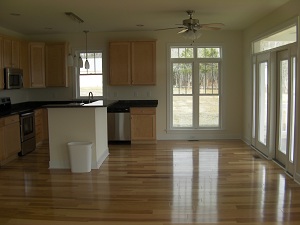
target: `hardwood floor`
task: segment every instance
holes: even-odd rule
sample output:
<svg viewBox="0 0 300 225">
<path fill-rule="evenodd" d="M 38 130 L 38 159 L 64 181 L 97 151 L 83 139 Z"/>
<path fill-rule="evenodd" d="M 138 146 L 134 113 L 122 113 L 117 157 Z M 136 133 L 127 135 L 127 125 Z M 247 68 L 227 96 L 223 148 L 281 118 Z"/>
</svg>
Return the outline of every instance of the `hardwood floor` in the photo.
<svg viewBox="0 0 300 225">
<path fill-rule="evenodd" d="M 285 174 L 283 170 L 274 163 L 266 160 L 241 141 L 233 140 L 229 141 L 159 141 L 154 145 L 110 145 L 110 154 L 98 171 L 93 169 L 91 173 L 73 174 L 68 170 L 48 170 L 48 164 L 49 158 L 47 145 L 40 146 L 36 151 L 24 157 L 19 158 L 0 168 L 0 224 L 7 225 L 66 225 L 95 224 L 120 225 L 138 225 L 205 224 L 213 223 L 226 225 L 237 224 L 249 225 L 254 224 L 300 224 L 300 186 Z"/>
</svg>

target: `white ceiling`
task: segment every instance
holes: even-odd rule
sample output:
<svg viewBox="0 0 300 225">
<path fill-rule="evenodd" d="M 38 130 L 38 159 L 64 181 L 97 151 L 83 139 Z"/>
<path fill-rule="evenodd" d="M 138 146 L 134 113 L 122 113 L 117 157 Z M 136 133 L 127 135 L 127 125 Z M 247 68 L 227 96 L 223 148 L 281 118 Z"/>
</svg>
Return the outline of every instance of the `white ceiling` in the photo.
<svg viewBox="0 0 300 225">
<path fill-rule="evenodd" d="M 195 10 L 194 18 L 200 19 L 200 23 L 225 23 L 225 30 L 242 30 L 270 13 L 290 0 L 0 0 L 0 27 L 6 28 L 26 35 L 35 34 L 60 33 L 81 32 L 86 29 L 92 32 L 97 32 L 101 31 L 106 32 L 122 31 L 151 30 L 173 27 L 177 24 L 181 24 L 183 19 L 187 19 L 188 17 L 185 11 L 189 9 Z M 85 21 L 80 24 L 67 17 L 64 13 L 71 11 Z M 138 27 L 139 24 L 145 25 L 142 27 Z M 11 15 L 12 14 L 20 14 L 19 16 Z"/>
</svg>

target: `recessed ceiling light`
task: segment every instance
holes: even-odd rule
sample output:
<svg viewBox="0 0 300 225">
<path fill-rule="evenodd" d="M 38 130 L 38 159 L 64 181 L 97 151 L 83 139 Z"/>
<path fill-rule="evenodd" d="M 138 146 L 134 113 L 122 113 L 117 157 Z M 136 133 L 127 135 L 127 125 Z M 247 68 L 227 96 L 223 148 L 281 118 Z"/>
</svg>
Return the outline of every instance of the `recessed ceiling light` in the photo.
<svg viewBox="0 0 300 225">
<path fill-rule="evenodd" d="M 145 26 L 142 24 L 137 24 L 136 26 L 141 27 Z"/>
<path fill-rule="evenodd" d="M 20 16 L 22 14 L 18 13 L 10 13 L 11 16 Z"/>
<path fill-rule="evenodd" d="M 50 27 L 45 27 L 45 30 L 52 30 L 54 28 Z"/>
</svg>

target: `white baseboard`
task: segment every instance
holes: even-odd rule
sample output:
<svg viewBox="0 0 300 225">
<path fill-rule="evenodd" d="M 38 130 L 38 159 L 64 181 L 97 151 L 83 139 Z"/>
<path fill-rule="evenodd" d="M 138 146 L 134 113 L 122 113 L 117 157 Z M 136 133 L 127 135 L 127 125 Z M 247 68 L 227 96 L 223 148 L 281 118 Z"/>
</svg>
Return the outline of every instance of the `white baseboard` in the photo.
<svg viewBox="0 0 300 225">
<path fill-rule="evenodd" d="M 97 163 L 96 168 L 91 168 L 94 169 L 99 169 L 100 167 L 108 156 L 109 154 L 109 152 L 107 148 L 104 153 L 101 155 L 97 161 Z"/>
</svg>

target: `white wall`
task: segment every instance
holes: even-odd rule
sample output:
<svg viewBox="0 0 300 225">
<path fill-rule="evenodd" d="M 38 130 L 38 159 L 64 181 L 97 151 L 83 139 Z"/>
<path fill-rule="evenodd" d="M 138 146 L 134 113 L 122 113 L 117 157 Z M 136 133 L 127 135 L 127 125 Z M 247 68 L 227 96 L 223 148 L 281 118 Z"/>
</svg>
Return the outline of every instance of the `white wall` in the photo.
<svg viewBox="0 0 300 225">
<path fill-rule="evenodd" d="M 107 92 L 107 97 L 111 99 L 158 99 L 157 118 L 157 136 L 159 140 L 174 139 L 190 139 L 193 135 L 193 139 L 230 138 L 241 138 L 243 129 L 243 90 L 243 60 L 242 62 L 243 51 L 242 32 L 238 31 L 231 31 L 205 32 L 201 38 L 195 42 L 206 44 L 221 44 L 223 47 L 222 79 L 223 85 L 222 95 L 223 125 L 223 129 L 218 131 L 210 131 L 194 132 L 193 134 L 173 133 L 166 134 L 167 114 L 167 43 L 186 43 L 186 40 L 176 34 L 175 30 L 170 31 L 148 32 L 122 32 L 100 33 L 93 33 L 91 30 L 88 35 L 88 49 L 102 49 L 104 54 L 103 67 L 104 76 L 108 75 L 108 63 L 107 59 L 108 43 L 111 40 L 157 39 L 157 82 L 156 86 L 143 86 L 117 87 L 109 86 Z M 69 100 L 73 99 L 72 79 L 71 84 L 69 88 L 60 88 L 32 89 L 20 91 L 21 97 L 17 97 L 19 93 L 13 94 L 6 91 L 0 91 L 0 96 L 12 94 L 14 103 L 24 100 Z M 68 41 L 72 50 L 85 49 L 85 36 L 83 32 L 78 33 L 57 35 L 44 35 L 27 37 L 29 40 L 40 41 Z M 151 92 L 150 98 L 146 93 Z M 134 92 L 137 92 L 138 96 L 134 96 Z M 23 91 L 26 97 L 23 98 Z"/>
</svg>

